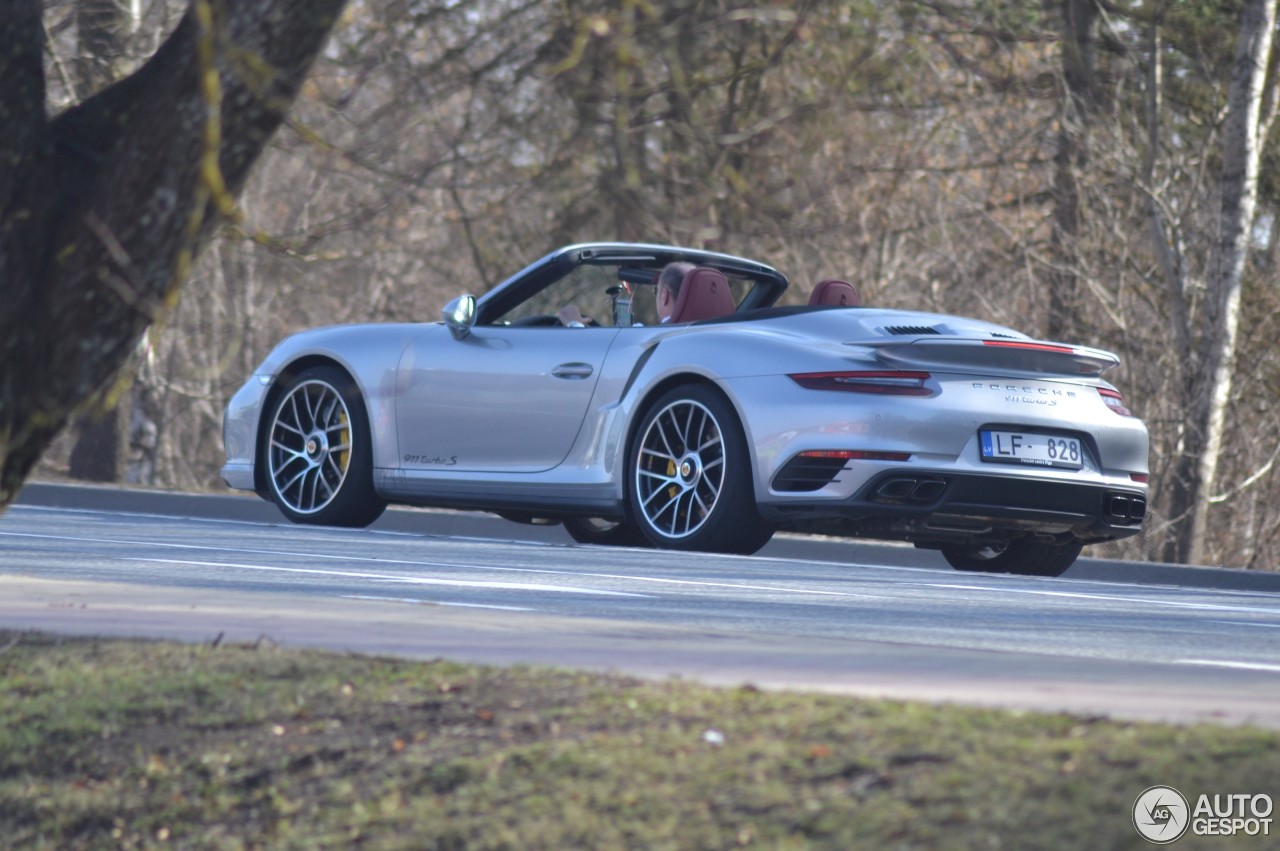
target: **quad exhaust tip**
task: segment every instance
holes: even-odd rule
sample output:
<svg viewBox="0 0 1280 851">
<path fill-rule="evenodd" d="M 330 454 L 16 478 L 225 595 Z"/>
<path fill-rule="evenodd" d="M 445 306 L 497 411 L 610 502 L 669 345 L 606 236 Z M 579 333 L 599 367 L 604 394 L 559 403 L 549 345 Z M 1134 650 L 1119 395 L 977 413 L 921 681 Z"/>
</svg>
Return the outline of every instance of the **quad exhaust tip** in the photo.
<svg viewBox="0 0 1280 851">
<path fill-rule="evenodd" d="M 1139 524 L 1144 520 L 1146 512 L 1146 501 L 1145 497 L 1123 494 L 1112 494 L 1107 497 L 1106 504 L 1106 513 L 1111 521 L 1129 524 Z"/>
</svg>

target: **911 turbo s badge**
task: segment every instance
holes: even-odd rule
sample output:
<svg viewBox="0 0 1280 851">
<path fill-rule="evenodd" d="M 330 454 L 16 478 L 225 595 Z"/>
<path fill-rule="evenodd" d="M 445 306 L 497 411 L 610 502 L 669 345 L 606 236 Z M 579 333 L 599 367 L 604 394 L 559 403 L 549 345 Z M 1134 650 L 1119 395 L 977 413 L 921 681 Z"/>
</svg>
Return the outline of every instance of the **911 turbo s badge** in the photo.
<svg viewBox="0 0 1280 851">
<path fill-rule="evenodd" d="M 440 466 L 455 466 L 458 462 L 458 456 L 454 455 L 448 456 L 436 456 L 412 454 L 406 454 L 403 458 L 404 463 L 409 464 Z"/>
</svg>

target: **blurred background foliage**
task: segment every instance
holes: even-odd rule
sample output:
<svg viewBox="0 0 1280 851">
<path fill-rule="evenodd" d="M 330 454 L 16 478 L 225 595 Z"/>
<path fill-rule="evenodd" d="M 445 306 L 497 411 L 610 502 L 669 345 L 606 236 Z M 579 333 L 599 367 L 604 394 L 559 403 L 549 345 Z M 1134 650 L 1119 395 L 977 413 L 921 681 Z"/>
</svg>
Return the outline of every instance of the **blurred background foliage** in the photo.
<svg viewBox="0 0 1280 851">
<path fill-rule="evenodd" d="M 1280 437 L 1276 212 L 1280 197 L 1276 147 L 1265 145 L 1275 107 L 1275 57 L 1266 64 L 1257 209 L 1248 225 L 1235 354 L 1216 471 L 1207 483 L 1194 462 L 1207 450 L 1201 403 L 1209 389 L 1209 354 L 1224 319 L 1217 287 L 1224 204 L 1224 130 L 1245 2 L 940 0 L 352 0 L 315 72 L 242 197 L 243 224 L 228 226 L 204 256 L 175 313 L 151 333 L 131 398 L 116 412 L 71 428 L 36 472 L 185 488 L 220 489 L 222 407 L 230 394 L 281 336 L 309 326 L 364 321 L 436 321 L 444 302 L 463 291 L 479 295 L 557 245 L 590 240 L 652 240 L 740 253 L 780 267 L 794 282 L 787 301 L 803 301 L 814 282 L 834 275 L 856 281 L 869 304 L 981 316 L 1034 334 L 1114 350 L 1126 363 L 1109 376 L 1152 429 L 1152 513 L 1143 537 L 1110 547 L 1107 554 L 1268 568 L 1280 565 Z M 51 110 L 67 106 L 131 70 L 175 24 L 185 5 L 177 0 L 46 0 Z M 108 427 L 117 450 L 109 470 L 85 470 L 86 443 Z M 1205 522 L 1193 529 L 1195 503 L 1208 507 Z"/>
</svg>

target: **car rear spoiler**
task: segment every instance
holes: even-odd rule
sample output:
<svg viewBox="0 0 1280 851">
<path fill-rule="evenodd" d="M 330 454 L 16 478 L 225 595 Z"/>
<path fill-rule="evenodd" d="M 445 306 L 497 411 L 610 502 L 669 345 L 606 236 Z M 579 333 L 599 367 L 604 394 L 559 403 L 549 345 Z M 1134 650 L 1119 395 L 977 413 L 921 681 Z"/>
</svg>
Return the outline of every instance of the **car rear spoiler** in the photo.
<svg viewBox="0 0 1280 851">
<path fill-rule="evenodd" d="M 893 368 L 927 368 L 936 371 L 954 371 L 958 368 L 980 371 L 1013 372 L 1060 375 L 1078 377 L 1095 377 L 1120 364 L 1119 357 L 1109 352 L 1085 347 L 1029 340 L 950 338 L 946 339 L 919 339 L 909 342 L 898 340 L 872 345 L 879 361 Z"/>
</svg>

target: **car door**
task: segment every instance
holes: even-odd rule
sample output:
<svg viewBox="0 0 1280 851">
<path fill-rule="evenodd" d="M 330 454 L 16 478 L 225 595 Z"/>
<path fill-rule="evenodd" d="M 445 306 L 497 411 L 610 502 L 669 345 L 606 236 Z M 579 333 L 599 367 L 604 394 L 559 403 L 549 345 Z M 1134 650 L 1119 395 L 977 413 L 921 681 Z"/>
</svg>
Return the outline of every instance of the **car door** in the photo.
<svg viewBox="0 0 1280 851">
<path fill-rule="evenodd" d="M 426 326 L 404 352 L 398 369 L 396 412 L 402 469 L 532 473 L 553 468 L 566 458 L 581 428 L 606 355 L 618 332 L 615 328 L 477 326 L 465 339 L 455 340 L 443 326 Z"/>
</svg>

